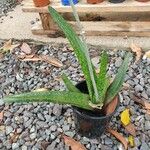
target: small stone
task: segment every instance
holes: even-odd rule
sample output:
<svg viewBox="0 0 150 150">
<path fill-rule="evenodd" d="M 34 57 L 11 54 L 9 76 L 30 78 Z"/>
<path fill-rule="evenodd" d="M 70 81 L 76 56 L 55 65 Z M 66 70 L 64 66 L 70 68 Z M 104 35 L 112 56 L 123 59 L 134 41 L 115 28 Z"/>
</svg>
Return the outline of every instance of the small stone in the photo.
<svg viewBox="0 0 150 150">
<path fill-rule="evenodd" d="M 18 74 L 16 74 L 16 79 L 19 81 L 23 81 L 23 76 L 22 76 Z"/>
<path fill-rule="evenodd" d="M 150 121 L 150 115 L 149 114 L 145 114 L 145 119 Z"/>
<path fill-rule="evenodd" d="M 47 123 L 46 122 L 38 121 L 37 124 L 39 127 L 44 128 L 48 128 L 49 127 Z"/>
<path fill-rule="evenodd" d="M 96 69 L 97 68 L 99 67 L 99 56 L 92 58 L 92 62 Z"/>
<path fill-rule="evenodd" d="M 65 135 L 72 137 L 74 137 L 75 133 L 74 131 L 70 132 L 72 131 L 68 131 L 64 133 L 66 134 Z"/>
<path fill-rule="evenodd" d="M 60 128 L 57 128 L 57 131 L 61 133 L 64 131 Z"/>
<path fill-rule="evenodd" d="M 50 137 L 52 140 L 55 139 L 55 135 L 53 134 L 51 134 Z"/>
<path fill-rule="evenodd" d="M 17 133 L 21 133 L 22 132 L 22 128 L 17 128 Z"/>
<path fill-rule="evenodd" d="M 53 114 L 57 116 L 57 117 L 61 115 L 62 110 L 62 106 L 58 104 L 56 104 L 53 109 Z"/>
<path fill-rule="evenodd" d="M 122 65 L 122 60 L 119 56 L 119 59 L 118 57 L 115 63 L 116 68 L 117 67 L 120 67 L 121 63 Z"/>
<path fill-rule="evenodd" d="M 4 105 L 4 102 L 1 98 L 0 101 L 0 106 Z"/>
<path fill-rule="evenodd" d="M 51 150 L 55 149 L 56 143 L 56 141 L 54 141 L 45 149 L 47 150 Z"/>
<path fill-rule="evenodd" d="M 105 144 L 108 145 L 112 145 L 113 143 L 111 139 L 109 138 L 105 138 Z"/>
<path fill-rule="evenodd" d="M 140 148 L 140 150 L 150 150 L 150 147 L 144 142 L 142 142 L 142 144 Z"/>
<path fill-rule="evenodd" d="M 51 131 L 56 131 L 57 127 L 56 125 L 52 125 L 50 128 Z"/>
<path fill-rule="evenodd" d="M 146 99 L 148 99 L 148 95 L 143 91 L 141 94 L 142 97 Z"/>
<path fill-rule="evenodd" d="M 70 128 L 70 126 L 68 125 L 64 125 L 63 127 L 63 131 L 68 131 Z"/>
<path fill-rule="evenodd" d="M 24 145 L 21 147 L 21 150 L 28 150 L 28 147 Z"/>
<path fill-rule="evenodd" d="M 38 113 L 38 118 L 43 121 L 45 120 L 42 114 L 40 113 Z"/>
<path fill-rule="evenodd" d="M 146 130 L 150 130 L 150 121 L 145 121 L 145 128 Z"/>
<path fill-rule="evenodd" d="M 135 144 L 138 148 L 141 144 L 140 140 L 137 138 L 137 137 L 133 140 L 135 141 Z"/>
<path fill-rule="evenodd" d="M 138 92 L 143 91 L 143 87 L 142 86 L 138 84 L 138 85 L 135 86 L 135 91 Z"/>
<path fill-rule="evenodd" d="M 14 129 L 10 126 L 6 126 L 6 135 L 10 134 L 13 130 Z"/>
<path fill-rule="evenodd" d="M 32 124 L 33 120 L 31 119 L 28 120 L 28 121 L 23 124 L 25 125 L 23 126 L 28 127 Z"/>
<path fill-rule="evenodd" d="M 36 131 L 35 126 L 34 126 L 30 129 L 30 133 L 32 133 Z"/>
<path fill-rule="evenodd" d="M 30 134 L 31 141 L 32 140 L 36 138 L 36 133 L 34 133 Z"/>
<path fill-rule="evenodd" d="M 86 147 L 88 149 L 90 149 L 91 145 L 89 144 L 87 144 Z"/>
<path fill-rule="evenodd" d="M 83 141 L 88 142 L 90 141 L 87 137 L 83 137 Z"/>
<path fill-rule="evenodd" d="M 51 116 L 50 115 L 46 115 L 44 116 L 46 120 L 46 122 L 50 122 L 51 120 Z"/>
<path fill-rule="evenodd" d="M 15 149 L 19 148 L 19 143 L 13 143 L 12 146 L 12 150 L 17 150 Z"/>
</svg>

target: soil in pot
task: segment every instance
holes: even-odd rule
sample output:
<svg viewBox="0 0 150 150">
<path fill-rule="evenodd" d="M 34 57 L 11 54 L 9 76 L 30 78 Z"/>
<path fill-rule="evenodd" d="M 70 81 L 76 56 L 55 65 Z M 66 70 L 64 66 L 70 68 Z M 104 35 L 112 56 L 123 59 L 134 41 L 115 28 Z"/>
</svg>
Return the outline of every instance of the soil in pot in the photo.
<svg viewBox="0 0 150 150">
<path fill-rule="evenodd" d="M 91 4 L 95 4 L 103 2 L 105 0 L 87 0 L 87 3 Z"/>
<path fill-rule="evenodd" d="M 46 6 L 50 4 L 50 1 L 48 0 L 33 0 L 35 6 L 38 7 L 42 7 Z"/>
<path fill-rule="evenodd" d="M 114 3 L 121 3 L 125 1 L 126 0 L 109 0 L 109 2 Z"/>
<path fill-rule="evenodd" d="M 117 109 L 119 105 L 119 99 L 117 96 L 117 105 L 116 105 L 114 110 L 111 114 L 107 115 L 105 115 L 104 111 L 90 111 L 75 107 L 73 107 L 74 117 L 75 121 L 76 129 L 78 133 L 89 138 L 93 138 L 100 137 L 104 132 L 108 126 L 109 123 L 112 117 L 117 110 Z M 75 86 L 82 92 L 88 94 L 87 90 L 88 92 L 87 86 L 85 81 L 84 81 L 80 83 Z"/>
</svg>

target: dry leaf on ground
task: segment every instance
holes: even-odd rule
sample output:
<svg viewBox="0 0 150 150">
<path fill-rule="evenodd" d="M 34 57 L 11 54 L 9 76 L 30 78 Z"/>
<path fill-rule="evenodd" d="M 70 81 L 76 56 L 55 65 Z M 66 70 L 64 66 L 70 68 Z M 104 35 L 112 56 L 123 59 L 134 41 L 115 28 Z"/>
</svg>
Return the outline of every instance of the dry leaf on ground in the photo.
<svg viewBox="0 0 150 150">
<path fill-rule="evenodd" d="M 41 148 L 42 150 L 46 150 L 47 148 L 50 144 L 50 142 L 44 141 L 42 141 L 41 144 Z"/>
<path fill-rule="evenodd" d="M 127 126 L 130 122 L 130 118 L 129 109 L 125 109 L 121 114 L 121 123 L 125 126 Z"/>
<path fill-rule="evenodd" d="M 0 54 L 0 58 L 1 60 L 4 56 L 1 52 Z"/>
<path fill-rule="evenodd" d="M 26 55 L 24 59 L 21 60 L 24 61 L 30 61 L 34 62 L 42 60 L 37 56 L 35 55 L 36 56 L 32 55 Z"/>
<path fill-rule="evenodd" d="M 128 141 L 131 147 L 135 147 L 134 137 L 130 135 L 128 138 Z"/>
<path fill-rule="evenodd" d="M 12 52 L 14 48 L 18 47 L 20 44 L 14 44 L 13 46 L 12 41 L 10 38 L 10 40 L 4 43 L 4 44 L 0 49 L 0 50 L 2 53 L 10 51 L 11 52 Z"/>
<path fill-rule="evenodd" d="M 63 66 L 62 61 L 61 63 L 58 59 L 51 57 L 42 55 L 38 57 L 42 59 L 41 60 L 45 61 L 46 62 L 51 64 L 56 67 L 62 67 Z"/>
<path fill-rule="evenodd" d="M 0 111 L 0 124 L 2 122 L 4 114 L 3 110 L 1 113 Z"/>
<path fill-rule="evenodd" d="M 148 102 L 146 102 L 148 101 L 143 98 L 141 98 L 137 96 L 134 94 L 130 94 L 130 96 L 132 99 L 132 100 L 141 105 L 146 109 L 149 109 L 150 111 L 150 103 Z"/>
<path fill-rule="evenodd" d="M 27 43 L 23 43 L 21 47 L 20 46 L 21 51 L 25 53 L 26 54 L 31 54 L 32 51 L 30 47 Z"/>
<path fill-rule="evenodd" d="M 128 148 L 128 142 L 127 141 L 121 134 L 116 131 L 111 129 L 107 129 L 107 131 L 115 137 L 116 137 L 116 139 L 120 141 L 124 146 L 125 150 L 129 149 Z"/>
<path fill-rule="evenodd" d="M 38 61 L 44 61 L 56 67 L 62 67 L 63 66 L 62 62 L 55 58 L 47 56 L 42 55 L 38 56 L 39 55 L 30 54 L 32 55 L 27 55 L 23 56 L 25 55 L 21 56 L 22 55 L 16 56 L 20 59 L 22 60 L 20 61 L 35 61 L 33 62 Z"/>
<path fill-rule="evenodd" d="M 108 115 L 114 112 L 117 106 L 118 102 L 118 97 L 117 96 L 109 103 L 108 103 L 104 109 L 106 115 Z"/>
<path fill-rule="evenodd" d="M 136 136 L 136 132 L 135 127 L 132 123 L 130 123 L 127 125 L 123 127 L 127 130 L 125 131 L 129 131 L 127 132 L 129 133 L 133 136 Z"/>
<path fill-rule="evenodd" d="M 146 52 L 145 53 L 143 57 L 143 59 L 150 58 L 150 50 Z"/>
<path fill-rule="evenodd" d="M 123 126 L 126 130 L 127 132 L 134 136 L 136 136 L 136 132 L 135 127 L 130 121 L 131 120 L 130 117 L 129 109 L 125 109 L 121 114 L 121 122 Z"/>
<path fill-rule="evenodd" d="M 80 143 L 81 142 L 76 141 L 70 137 L 64 135 L 63 137 L 65 144 L 71 147 L 71 150 L 86 150 L 85 146 Z"/>
<path fill-rule="evenodd" d="M 9 138 L 10 143 L 14 143 L 17 142 L 18 139 L 20 135 L 16 132 L 15 131 L 11 137 L 10 135 L 10 140 Z"/>
<path fill-rule="evenodd" d="M 136 61 L 140 60 L 142 55 L 142 49 L 137 45 L 133 43 L 132 43 L 130 47 L 133 52 L 136 53 Z"/>
<path fill-rule="evenodd" d="M 150 110 L 146 110 L 146 113 L 150 115 Z"/>
</svg>

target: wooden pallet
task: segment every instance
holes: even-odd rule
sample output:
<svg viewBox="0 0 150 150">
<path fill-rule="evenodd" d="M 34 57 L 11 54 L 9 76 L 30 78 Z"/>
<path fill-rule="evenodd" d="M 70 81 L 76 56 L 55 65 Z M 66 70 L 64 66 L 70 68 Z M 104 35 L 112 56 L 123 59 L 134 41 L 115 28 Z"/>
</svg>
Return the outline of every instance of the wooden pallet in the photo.
<svg viewBox="0 0 150 150">
<path fill-rule="evenodd" d="M 76 6 L 76 8 L 78 12 L 82 18 L 82 22 L 81 22 L 84 28 L 85 34 L 91 36 L 108 35 L 112 35 L 117 36 L 115 35 L 124 36 L 150 36 L 150 19 L 146 21 L 142 20 L 143 21 L 136 21 L 128 20 L 124 21 L 122 20 L 117 21 L 113 20 L 109 21 L 103 21 L 93 20 L 90 18 L 96 16 L 100 16 L 103 13 L 109 13 L 107 14 L 118 13 L 150 13 L 150 2 L 145 3 L 141 3 L 134 0 L 126 0 L 125 2 L 118 4 L 114 4 L 107 2 L 109 1 L 105 1 L 102 3 L 93 5 L 89 4 L 87 4 L 85 0 L 80 0 L 80 4 L 79 2 Z M 53 21 L 48 13 L 48 8 L 46 7 L 39 8 L 34 6 L 33 2 L 30 0 L 25 3 L 23 10 L 25 12 L 34 12 L 39 13 L 41 20 L 41 24 L 36 24 L 32 29 L 32 33 L 40 35 L 41 34 L 56 36 L 62 35 L 62 33 L 59 29 L 58 27 Z M 60 0 L 51 0 L 51 4 L 49 4 L 65 17 L 66 20 L 72 25 L 74 29 L 78 32 L 77 29 L 76 24 L 71 15 L 72 14 L 72 10 L 70 6 L 64 6 L 60 4 Z M 86 16 L 90 16 L 89 18 Z"/>
</svg>

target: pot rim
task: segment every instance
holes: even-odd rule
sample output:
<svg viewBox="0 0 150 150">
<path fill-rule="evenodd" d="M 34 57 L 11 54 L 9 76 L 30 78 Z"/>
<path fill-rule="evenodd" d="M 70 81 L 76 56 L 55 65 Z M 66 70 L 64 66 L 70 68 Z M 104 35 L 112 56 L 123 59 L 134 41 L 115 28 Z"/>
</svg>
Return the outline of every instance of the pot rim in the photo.
<svg viewBox="0 0 150 150">
<path fill-rule="evenodd" d="M 102 116 L 92 116 L 85 113 L 80 112 L 79 109 L 81 109 L 81 110 L 83 109 L 75 106 L 71 106 L 73 107 L 75 112 L 76 112 L 83 117 L 90 117 L 90 118 L 95 120 L 98 119 L 102 118 L 100 119 L 108 118 L 112 116 L 113 116 L 113 113 L 114 115 L 117 110 L 119 106 L 120 102 L 120 94 L 119 92 L 117 96 L 118 98 L 118 103 L 115 109 L 115 111 L 108 115 Z M 90 110 L 86 110 L 84 111 L 88 111 Z"/>
<path fill-rule="evenodd" d="M 82 111 L 82 108 L 74 106 L 72 106 L 75 112 L 82 116 L 83 117 L 89 117 L 93 119 L 97 119 L 102 118 L 100 119 L 107 118 L 108 118 L 112 116 L 117 110 L 120 104 L 120 99 L 121 95 L 119 92 L 116 96 L 118 97 L 118 103 L 114 111 L 114 112 L 111 113 L 111 114 L 103 116 L 92 116 L 85 113 L 80 112 L 79 109 L 81 109 Z M 85 82 L 86 84 L 86 80 L 84 80 L 80 81 L 80 82 L 76 84 L 76 86 Z M 90 110 L 83 109 L 83 110 L 88 111 L 90 112 Z"/>
</svg>

